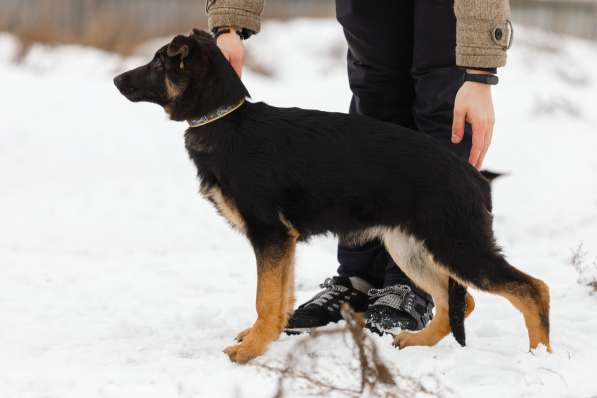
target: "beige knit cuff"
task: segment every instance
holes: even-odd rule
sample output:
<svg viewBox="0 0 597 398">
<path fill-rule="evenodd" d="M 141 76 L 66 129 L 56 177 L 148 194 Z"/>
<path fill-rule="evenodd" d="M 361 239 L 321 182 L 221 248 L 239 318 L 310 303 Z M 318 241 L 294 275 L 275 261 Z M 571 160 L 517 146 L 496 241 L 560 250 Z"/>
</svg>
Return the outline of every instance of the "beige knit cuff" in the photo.
<svg viewBox="0 0 597 398">
<path fill-rule="evenodd" d="M 480 56 L 478 49 L 475 48 L 457 47 L 456 52 L 456 64 L 461 67 L 468 67 L 472 68 L 476 67 L 483 68 L 496 68 L 506 65 L 507 57 L 506 51 L 498 51 L 494 53 L 488 53 Z"/>
<path fill-rule="evenodd" d="M 249 14 L 240 10 L 236 11 L 231 11 L 229 8 L 221 11 L 214 10 L 210 13 L 208 19 L 208 25 L 210 32 L 215 28 L 225 26 L 233 26 L 241 28 L 245 28 L 257 33 L 260 31 L 260 16 Z"/>
<path fill-rule="evenodd" d="M 476 20 L 469 23 L 466 21 L 458 21 L 457 26 L 457 36 L 456 59 L 457 65 L 465 67 L 484 67 L 488 68 L 504 66 L 507 58 L 506 53 L 512 42 L 512 31 L 511 24 L 507 21 L 503 23 L 496 23 L 489 21 L 482 21 Z"/>
</svg>

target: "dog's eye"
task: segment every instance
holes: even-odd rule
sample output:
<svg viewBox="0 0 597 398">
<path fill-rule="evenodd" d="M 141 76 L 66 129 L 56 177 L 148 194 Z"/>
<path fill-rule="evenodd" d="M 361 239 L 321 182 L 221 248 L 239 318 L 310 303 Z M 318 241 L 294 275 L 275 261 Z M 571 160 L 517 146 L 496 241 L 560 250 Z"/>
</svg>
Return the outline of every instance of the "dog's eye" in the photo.
<svg viewBox="0 0 597 398">
<path fill-rule="evenodd" d="M 163 68 L 162 60 L 158 57 L 156 57 L 151 64 L 151 68 L 153 69 L 160 70 Z"/>
</svg>

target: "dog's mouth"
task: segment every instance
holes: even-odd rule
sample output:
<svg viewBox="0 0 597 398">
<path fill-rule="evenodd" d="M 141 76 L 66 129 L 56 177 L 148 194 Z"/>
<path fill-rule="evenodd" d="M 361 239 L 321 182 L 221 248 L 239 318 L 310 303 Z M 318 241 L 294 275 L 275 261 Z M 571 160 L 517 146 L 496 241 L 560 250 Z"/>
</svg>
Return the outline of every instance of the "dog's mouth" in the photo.
<svg viewBox="0 0 597 398">
<path fill-rule="evenodd" d="M 137 89 L 126 84 L 121 81 L 123 80 L 118 80 L 118 77 L 113 80 L 115 85 L 122 95 L 132 102 L 157 102 L 155 98 L 159 98 L 155 94 Z"/>
<path fill-rule="evenodd" d="M 125 73 L 114 78 L 113 81 L 115 85 L 122 95 L 132 102 L 150 101 L 150 96 L 137 89 L 129 84 L 129 80 Z"/>
<path fill-rule="evenodd" d="M 121 91 L 124 96 L 129 100 L 134 103 L 139 102 L 151 102 L 152 100 L 149 96 L 136 92 L 132 92 L 126 93 Z"/>
</svg>

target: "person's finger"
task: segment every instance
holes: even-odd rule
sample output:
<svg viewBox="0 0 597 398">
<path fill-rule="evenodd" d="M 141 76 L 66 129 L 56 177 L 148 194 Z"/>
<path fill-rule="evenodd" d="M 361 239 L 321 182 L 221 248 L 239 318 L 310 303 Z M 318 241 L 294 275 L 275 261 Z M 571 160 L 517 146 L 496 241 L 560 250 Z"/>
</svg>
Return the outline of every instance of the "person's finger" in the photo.
<svg viewBox="0 0 597 398">
<path fill-rule="evenodd" d="M 486 155 L 491 144 L 493 133 L 493 125 L 494 125 L 492 121 L 490 121 L 488 126 L 487 128 L 487 132 L 485 136 L 484 145 L 484 149 L 477 164 L 477 169 L 481 169 L 482 166 L 484 162 Z"/>
<path fill-rule="evenodd" d="M 451 142 L 454 144 L 460 143 L 464 136 L 464 129 L 466 113 L 463 109 L 454 107 L 454 111 L 453 118 L 452 133 Z"/>
<path fill-rule="evenodd" d="M 478 162 L 481 155 L 484 149 L 485 135 L 484 126 L 477 120 L 473 120 L 475 121 L 471 121 L 472 131 L 472 145 L 470 154 L 469 159 L 469 163 L 475 167 L 477 167 Z"/>
</svg>

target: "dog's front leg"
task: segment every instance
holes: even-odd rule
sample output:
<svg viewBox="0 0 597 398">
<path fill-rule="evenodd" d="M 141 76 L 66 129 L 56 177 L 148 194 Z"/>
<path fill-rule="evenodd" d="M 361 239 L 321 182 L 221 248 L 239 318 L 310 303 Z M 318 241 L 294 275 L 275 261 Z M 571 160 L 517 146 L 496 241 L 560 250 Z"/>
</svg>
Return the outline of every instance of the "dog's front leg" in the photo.
<svg viewBox="0 0 597 398">
<path fill-rule="evenodd" d="M 257 263 L 257 285 L 256 306 L 258 317 L 252 327 L 242 332 L 237 338 L 240 343 L 229 347 L 224 350 L 233 362 L 244 363 L 264 353 L 268 345 L 279 337 L 288 320 L 289 312 L 293 304 L 291 301 L 294 296 L 294 283 L 293 266 L 296 243 L 296 236 L 288 236 L 276 242 L 269 242 L 265 244 L 254 245 Z"/>
</svg>

